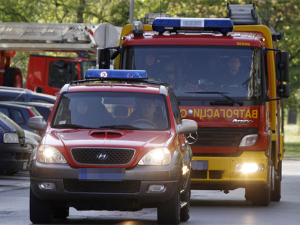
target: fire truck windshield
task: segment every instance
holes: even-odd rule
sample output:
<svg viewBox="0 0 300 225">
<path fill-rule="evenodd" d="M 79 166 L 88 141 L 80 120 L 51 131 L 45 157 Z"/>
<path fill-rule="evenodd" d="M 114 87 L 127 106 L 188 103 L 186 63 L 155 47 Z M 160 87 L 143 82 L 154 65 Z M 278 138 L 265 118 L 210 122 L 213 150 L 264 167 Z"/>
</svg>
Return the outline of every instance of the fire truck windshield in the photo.
<svg viewBox="0 0 300 225">
<path fill-rule="evenodd" d="M 124 49 L 122 65 L 122 69 L 129 69 L 146 70 L 149 79 L 159 80 L 171 84 L 175 91 L 178 97 L 205 97 L 206 93 L 211 96 L 215 92 L 224 92 L 228 96 L 235 98 L 236 97 L 244 99 L 257 99 L 261 98 L 262 92 L 261 52 L 259 48 L 251 47 L 233 47 L 215 46 L 213 47 L 205 46 L 129 46 Z M 199 96 L 198 92 L 204 92 Z"/>
</svg>

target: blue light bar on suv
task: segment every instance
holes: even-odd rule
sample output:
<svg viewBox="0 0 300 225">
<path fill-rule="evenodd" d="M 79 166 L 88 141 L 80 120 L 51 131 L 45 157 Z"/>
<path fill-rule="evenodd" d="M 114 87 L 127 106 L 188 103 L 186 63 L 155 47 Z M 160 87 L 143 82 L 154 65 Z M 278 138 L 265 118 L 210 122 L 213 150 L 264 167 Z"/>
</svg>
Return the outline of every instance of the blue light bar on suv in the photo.
<svg viewBox="0 0 300 225">
<path fill-rule="evenodd" d="M 157 32 L 162 33 L 166 31 L 171 31 L 175 32 L 178 30 L 184 30 L 205 31 L 218 31 L 224 34 L 226 34 L 231 31 L 233 31 L 234 26 L 233 25 L 232 21 L 228 18 L 156 18 L 153 23 L 152 25 L 152 29 Z"/>
<path fill-rule="evenodd" d="M 148 79 L 147 74 L 145 70 L 118 70 L 100 69 L 89 69 L 86 73 L 85 79 L 116 79 L 114 80 L 121 79 L 119 80 L 126 79 Z"/>
</svg>

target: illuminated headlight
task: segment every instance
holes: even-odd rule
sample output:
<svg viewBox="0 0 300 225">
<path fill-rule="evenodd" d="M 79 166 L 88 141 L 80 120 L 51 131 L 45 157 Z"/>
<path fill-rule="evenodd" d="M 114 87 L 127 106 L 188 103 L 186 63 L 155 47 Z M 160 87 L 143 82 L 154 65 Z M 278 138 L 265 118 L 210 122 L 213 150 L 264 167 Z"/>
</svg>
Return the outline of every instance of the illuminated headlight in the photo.
<svg viewBox="0 0 300 225">
<path fill-rule="evenodd" d="M 41 145 L 38 149 L 37 151 L 37 155 L 36 157 L 38 162 L 43 163 L 67 163 L 66 159 L 64 157 L 56 148 L 49 146 L 45 145 Z"/>
<path fill-rule="evenodd" d="M 139 162 L 138 164 L 141 165 L 166 165 L 170 164 L 171 160 L 171 152 L 166 148 L 157 148 L 159 149 L 154 149 L 146 153 Z"/>
<path fill-rule="evenodd" d="M 256 143 L 258 135 L 259 134 L 252 134 L 250 135 L 246 135 L 241 141 L 239 147 L 243 147 L 252 146 Z"/>
<path fill-rule="evenodd" d="M 4 133 L 3 138 L 3 143 L 19 143 L 19 139 L 17 134 L 15 133 Z"/>
<path fill-rule="evenodd" d="M 236 166 L 236 170 L 237 172 L 248 173 L 260 172 L 264 171 L 264 166 L 263 164 L 249 163 L 244 163 L 242 164 L 237 164 Z"/>
</svg>

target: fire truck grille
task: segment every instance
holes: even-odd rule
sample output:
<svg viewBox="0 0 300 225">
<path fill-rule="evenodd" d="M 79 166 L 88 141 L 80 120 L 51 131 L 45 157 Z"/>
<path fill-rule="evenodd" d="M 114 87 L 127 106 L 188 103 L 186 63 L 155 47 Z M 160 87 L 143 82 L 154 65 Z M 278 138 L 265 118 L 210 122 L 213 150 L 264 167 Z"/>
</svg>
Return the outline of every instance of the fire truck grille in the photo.
<svg viewBox="0 0 300 225">
<path fill-rule="evenodd" d="M 212 128 L 206 128 L 200 127 L 198 130 L 198 137 L 197 141 L 191 146 L 200 147 L 238 147 L 240 143 L 240 142 L 245 135 L 252 134 L 257 134 L 258 132 L 258 128 L 218 128 L 220 127 Z"/>
<path fill-rule="evenodd" d="M 92 181 L 81 181 L 74 179 L 66 179 L 62 182 L 64 182 L 64 187 L 66 191 L 71 192 L 87 192 L 108 193 L 135 193 L 139 192 L 141 182 L 139 181 L 130 181 L 114 182 Z"/>
<path fill-rule="evenodd" d="M 130 163 L 133 158 L 135 151 L 134 149 L 119 149 L 99 148 L 72 148 L 71 151 L 72 156 L 76 163 L 80 164 L 91 165 L 126 165 Z"/>
</svg>

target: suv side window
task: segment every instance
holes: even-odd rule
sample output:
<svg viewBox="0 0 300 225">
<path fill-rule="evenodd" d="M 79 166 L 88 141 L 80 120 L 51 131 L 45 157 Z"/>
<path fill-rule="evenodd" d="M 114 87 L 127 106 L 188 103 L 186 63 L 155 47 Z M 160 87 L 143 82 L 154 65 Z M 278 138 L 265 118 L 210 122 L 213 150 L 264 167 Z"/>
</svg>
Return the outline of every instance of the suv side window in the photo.
<svg viewBox="0 0 300 225">
<path fill-rule="evenodd" d="M 181 117 L 180 110 L 178 105 L 178 101 L 174 93 L 173 92 L 169 94 L 170 98 L 170 102 L 172 107 L 173 114 L 176 122 L 176 124 L 181 124 Z"/>
</svg>

